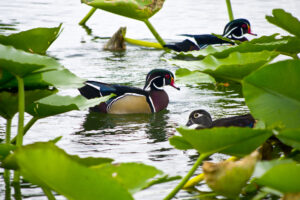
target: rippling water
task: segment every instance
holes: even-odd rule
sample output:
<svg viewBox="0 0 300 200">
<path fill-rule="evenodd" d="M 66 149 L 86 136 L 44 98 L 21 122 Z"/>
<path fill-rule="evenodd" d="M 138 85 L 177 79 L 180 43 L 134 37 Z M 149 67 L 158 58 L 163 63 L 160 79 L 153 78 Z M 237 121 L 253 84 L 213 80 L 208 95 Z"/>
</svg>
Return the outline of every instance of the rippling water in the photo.
<svg viewBox="0 0 300 200">
<path fill-rule="evenodd" d="M 117 162 L 141 162 L 152 165 L 171 175 L 185 175 L 195 160 L 197 154 L 193 151 L 183 152 L 175 149 L 168 143 L 168 138 L 176 133 L 176 126 L 184 125 L 190 112 L 195 109 L 203 108 L 211 112 L 214 118 L 244 113 L 248 111 L 238 90 L 216 88 L 212 85 L 180 85 L 182 90 L 178 91 L 171 88 L 166 88 L 170 98 L 170 103 L 166 111 L 150 115 L 106 115 L 84 111 L 75 111 L 41 120 L 29 131 L 24 140 L 25 145 L 37 141 L 46 141 L 59 136 L 64 136 L 58 145 L 69 153 L 82 156 L 111 157 Z M 146 74 L 153 68 L 165 68 L 175 72 L 176 67 L 168 65 L 161 57 L 169 57 L 163 51 L 128 45 L 126 52 L 115 52 L 103 51 L 102 47 L 108 41 L 100 38 L 110 36 L 121 26 L 127 26 L 127 37 L 154 41 L 150 32 L 142 22 L 128 19 L 99 10 L 88 22 L 85 28 L 77 24 L 90 8 L 78 1 L 40 0 L 21 0 L 7 1 L 1 0 L 0 5 L 0 33 L 6 34 L 37 27 L 52 27 L 63 23 L 63 31 L 60 36 L 53 44 L 48 51 L 48 55 L 57 58 L 66 67 L 78 76 L 88 79 L 99 80 L 104 82 L 117 83 L 143 87 Z M 168 0 L 164 5 L 163 9 L 154 16 L 150 20 L 162 37 L 168 42 L 183 40 L 178 34 L 185 33 L 221 33 L 228 19 L 225 1 L 215 0 L 204 0 L 200 1 L 188 0 Z M 235 18 L 246 18 L 251 22 L 253 31 L 259 35 L 267 35 L 277 32 L 285 34 L 282 30 L 268 23 L 265 19 L 265 14 L 271 14 L 272 8 L 283 8 L 299 18 L 300 14 L 300 0 L 278 0 L 254 1 L 232 0 L 232 4 Z M 161 199 L 176 185 L 176 181 L 153 187 L 134 196 L 138 199 Z M 27 199 L 34 200 L 47 199 L 39 188 L 23 183 L 22 195 Z M 182 199 L 191 197 L 193 194 L 181 190 L 178 196 Z M 0 137 L 4 136 L 5 122 L 0 118 Z M 4 197 L 4 184 L 2 176 L 0 182 L 0 197 Z M 74 96 L 79 93 L 75 90 L 63 92 Z M 220 160 L 224 156 L 217 154 L 212 157 L 213 160 Z M 17 128 L 14 122 L 13 132 Z M 57 199 L 65 199 L 59 195 Z M 208 190 L 204 186 L 201 190 Z"/>
</svg>

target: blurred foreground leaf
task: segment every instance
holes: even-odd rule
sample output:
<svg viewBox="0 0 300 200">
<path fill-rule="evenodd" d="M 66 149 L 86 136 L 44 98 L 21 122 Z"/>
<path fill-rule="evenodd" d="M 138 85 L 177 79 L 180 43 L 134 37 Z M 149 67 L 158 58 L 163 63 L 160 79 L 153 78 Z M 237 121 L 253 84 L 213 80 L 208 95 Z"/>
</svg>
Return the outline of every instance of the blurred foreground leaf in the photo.
<svg viewBox="0 0 300 200">
<path fill-rule="evenodd" d="M 273 134 L 270 130 L 266 130 L 246 128 L 233 127 L 227 128 L 221 127 L 219 128 L 205 129 L 197 130 L 182 128 L 178 128 L 177 131 L 182 135 L 182 139 L 177 138 L 180 136 L 175 136 L 175 139 L 170 138 L 171 144 L 176 147 L 182 147 L 186 148 L 190 146 L 187 145 L 181 146 L 184 140 L 188 143 L 201 154 L 209 154 L 218 152 L 235 156 L 240 157 L 247 155 L 253 151 L 258 147 L 268 138 Z"/>
<path fill-rule="evenodd" d="M 250 75 L 243 80 L 243 91 L 246 103 L 254 117 L 264 121 L 269 126 L 275 123 L 283 123 L 288 128 L 300 128 L 300 92 L 299 88 L 300 82 L 300 60 L 287 60 L 265 66 Z"/>
</svg>

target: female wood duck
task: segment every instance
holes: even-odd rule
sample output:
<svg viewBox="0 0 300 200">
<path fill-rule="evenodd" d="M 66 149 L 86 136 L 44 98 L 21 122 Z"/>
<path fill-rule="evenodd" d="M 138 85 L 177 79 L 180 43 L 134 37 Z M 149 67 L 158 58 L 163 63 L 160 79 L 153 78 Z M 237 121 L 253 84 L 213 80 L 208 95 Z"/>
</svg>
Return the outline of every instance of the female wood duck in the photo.
<svg viewBox="0 0 300 200">
<path fill-rule="evenodd" d="M 249 127 L 253 128 L 253 127 L 255 123 L 255 119 L 249 114 L 225 118 L 221 118 L 213 121 L 210 114 L 206 111 L 201 109 L 200 110 L 196 110 L 192 112 L 189 116 L 188 122 L 187 122 L 186 126 L 197 129 L 211 128 L 214 127 L 227 127 L 231 126 L 242 127 Z"/>
<path fill-rule="evenodd" d="M 87 81 L 84 87 L 80 88 L 79 90 L 82 95 L 88 99 L 109 95 L 113 93 L 117 95 L 105 102 L 103 102 L 96 106 L 90 109 L 97 112 L 116 114 L 145 113 L 154 113 L 162 110 L 166 108 L 169 102 L 169 99 L 167 94 L 163 88 L 165 85 L 169 85 L 179 90 L 179 88 L 174 85 L 174 77 L 173 73 L 167 70 L 163 69 L 154 69 L 147 74 L 146 81 L 144 88 L 142 89 L 134 87 L 118 85 L 114 84 L 109 84 L 93 81 Z"/>
<path fill-rule="evenodd" d="M 181 34 L 182 36 L 193 37 L 197 44 L 188 39 L 184 40 L 183 42 L 179 42 L 174 44 L 166 44 L 165 47 L 177 51 L 186 51 L 199 50 L 213 44 L 223 44 L 225 43 L 230 44 L 234 44 L 233 42 L 229 42 L 221 39 L 213 35 L 207 34 L 199 35 Z M 251 32 L 250 23 L 248 20 L 244 19 L 240 18 L 242 19 L 236 19 L 232 21 L 229 22 L 225 27 L 222 36 L 233 40 L 246 41 L 247 41 L 247 38 L 243 35 L 247 33 L 252 35 L 256 35 Z"/>
</svg>

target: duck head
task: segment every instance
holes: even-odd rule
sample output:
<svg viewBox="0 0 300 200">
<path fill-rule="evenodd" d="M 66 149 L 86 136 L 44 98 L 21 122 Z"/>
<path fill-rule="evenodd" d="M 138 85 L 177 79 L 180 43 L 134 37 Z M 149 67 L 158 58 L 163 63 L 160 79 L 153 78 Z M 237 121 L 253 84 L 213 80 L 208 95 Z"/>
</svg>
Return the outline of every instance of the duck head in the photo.
<svg viewBox="0 0 300 200">
<path fill-rule="evenodd" d="M 147 74 L 146 81 L 144 88 L 144 90 L 148 90 L 146 89 L 150 88 L 150 90 L 163 90 L 163 87 L 167 85 L 169 85 L 173 87 L 178 90 L 180 90 L 180 88 L 176 87 L 174 84 L 174 77 L 173 73 L 168 70 L 162 69 L 153 69 Z"/>
<path fill-rule="evenodd" d="M 248 33 L 249 34 L 257 36 L 253 33 L 251 31 L 250 23 L 248 20 L 240 18 L 241 19 L 236 19 L 231 21 L 225 26 L 223 34 L 224 37 L 227 37 L 231 39 L 239 40 L 244 41 L 242 40 L 247 40 L 243 35 Z"/>
<path fill-rule="evenodd" d="M 200 109 L 192 112 L 189 116 L 188 122 L 187 122 L 186 126 L 190 127 L 191 128 L 201 129 L 204 128 L 208 128 L 212 127 L 212 120 L 211 116 L 207 111 Z"/>
</svg>

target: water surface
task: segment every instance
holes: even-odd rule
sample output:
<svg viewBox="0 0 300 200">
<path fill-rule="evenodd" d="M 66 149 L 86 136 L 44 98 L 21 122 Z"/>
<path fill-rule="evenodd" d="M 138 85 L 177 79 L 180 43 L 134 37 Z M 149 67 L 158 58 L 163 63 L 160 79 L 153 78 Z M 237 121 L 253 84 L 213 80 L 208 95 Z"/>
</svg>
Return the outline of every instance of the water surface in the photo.
<svg viewBox="0 0 300 200">
<path fill-rule="evenodd" d="M 200 108 L 208 110 L 214 118 L 246 113 L 248 110 L 238 89 L 217 87 L 207 84 L 198 85 L 190 84 L 188 85 L 180 85 L 181 91 L 166 87 L 171 102 L 166 110 L 152 115 L 107 115 L 85 111 L 75 111 L 41 120 L 30 130 L 24 139 L 25 144 L 41 141 L 47 141 L 59 136 L 64 136 L 58 145 L 69 153 L 82 156 L 111 157 L 117 162 L 140 162 L 154 166 L 171 175 L 185 175 L 197 157 L 196 152 L 192 151 L 183 152 L 175 149 L 169 144 L 168 139 L 172 135 L 177 134 L 175 128 L 186 123 L 189 112 Z M 154 41 L 153 36 L 143 23 L 132 19 L 128 19 L 99 10 L 88 22 L 85 28 L 77 24 L 90 8 L 79 1 L 37 0 L 0 1 L 0 33 L 6 34 L 38 27 L 53 27 L 63 23 L 63 31 L 60 36 L 49 49 L 48 55 L 56 58 L 67 68 L 78 76 L 91 80 L 98 80 L 103 82 L 118 83 L 139 87 L 143 87 L 146 74 L 153 68 L 165 68 L 174 72 L 177 68 L 168 64 L 160 58 L 170 56 L 159 50 L 128 45 L 126 52 L 117 52 L 103 51 L 102 47 L 107 41 L 98 37 L 109 37 L 121 26 L 127 26 L 127 36 L 133 38 Z M 161 11 L 154 16 L 150 20 L 162 37 L 168 42 L 174 42 L 184 39 L 177 34 L 188 33 L 222 33 L 224 27 L 228 20 L 225 1 L 215 0 L 204 0 L 200 1 L 186 0 L 168 0 Z M 251 22 L 252 31 L 260 35 L 269 35 L 275 32 L 286 33 L 280 29 L 268 23 L 265 19 L 265 15 L 271 13 L 272 8 L 283 8 L 300 18 L 300 2 L 296 0 L 271 0 L 263 1 L 255 0 L 251 1 L 233 0 L 232 4 L 235 18 L 246 18 Z M 162 199 L 177 183 L 176 181 L 152 187 L 135 195 L 135 199 Z M 41 190 L 29 184 L 22 184 L 22 194 L 25 199 L 35 200 L 46 199 Z M 182 190 L 178 195 L 180 199 L 186 199 L 194 195 Z M 0 123 L 0 137 L 4 137 L 5 123 L 1 118 Z M 0 197 L 4 197 L 4 184 L 2 175 L 0 181 Z M 78 90 L 63 91 L 63 94 L 78 95 Z M 211 158 L 216 161 L 223 159 L 223 155 L 217 154 Z M 204 186 L 200 186 L 200 190 L 209 190 Z M 14 122 L 13 133 L 15 133 L 16 122 Z M 30 116 L 26 116 L 27 121 Z M 198 172 L 202 172 L 199 167 Z M 60 199 L 64 197 L 56 196 Z"/>
</svg>

